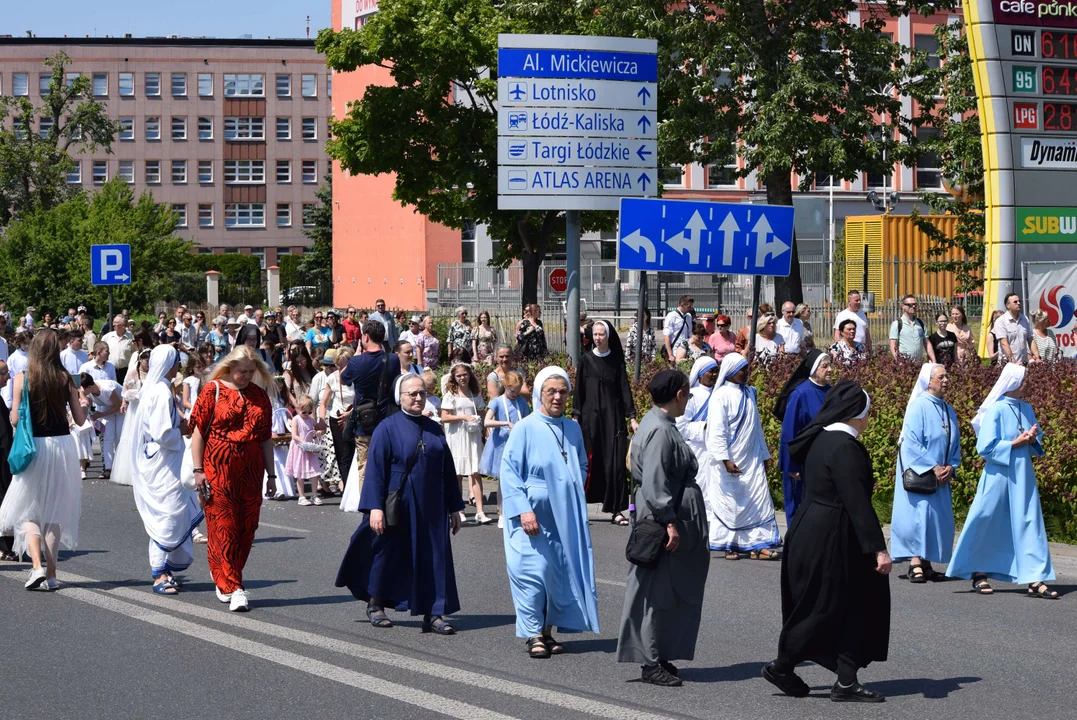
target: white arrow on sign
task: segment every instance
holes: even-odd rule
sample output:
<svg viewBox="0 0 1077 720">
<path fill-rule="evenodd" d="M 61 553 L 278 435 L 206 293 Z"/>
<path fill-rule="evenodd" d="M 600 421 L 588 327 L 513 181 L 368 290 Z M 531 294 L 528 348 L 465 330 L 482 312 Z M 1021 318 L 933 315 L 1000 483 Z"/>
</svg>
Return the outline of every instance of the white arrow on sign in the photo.
<svg viewBox="0 0 1077 720">
<path fill-rule="evenodd" d="M 767 240 L 768 236 L 772 234 L 772 229 L 764 214 L 761 214 L 752 231 L 757 237 L 756 260 L 756 268 L 761 268 L 768 257 L 776 257 L 791 249 L 788 245 L 775 236 L 772 240 Z"/>
<path fill-rule="evenodd" d="M 116 279 L 123 281 L 129 280 L 129 276 L 125 274 L 121 274 L 121 275 L 116 276 Z"/>
<path fill-rule="evenodd" d="M 740 231 L 740 227 L 734 218 L 732 212 L 730 212 L 720 226 L 719 229 L 723 236 L 723 266 L 730 267 L 733 261 L 734 239 L 734 234 Z"/>
<path fill-rule="evenodd" d="M 686 224 L 685 230 L 672 236 L 666 240 L 667 246 L 683 255 L 687 250 L 690 264 L 694 265 L 698 264 L 701 240 L 702 230 L 706 229 L 706 224 L 697 210 Z"/>
<path fill-rule="evenodd" d="M 638 229 L 626 237 L 622 238 L 622 242 L 637 252 L 642 252 L 646 247 L 645 256 L 646 262 L 651 263 L 655 262 L 656 256 L 656 250 L 652 241 L 648 238 L 642 235 Z"/>
</svg>

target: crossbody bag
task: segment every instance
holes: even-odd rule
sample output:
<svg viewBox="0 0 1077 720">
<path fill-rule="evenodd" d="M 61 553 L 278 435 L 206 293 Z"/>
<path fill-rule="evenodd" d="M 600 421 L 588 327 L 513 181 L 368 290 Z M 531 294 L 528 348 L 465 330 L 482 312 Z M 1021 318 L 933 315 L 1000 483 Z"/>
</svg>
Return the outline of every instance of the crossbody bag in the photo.
<svg viewBox="0 0 1077 720">
<path fill-rule="evenodd" d="M 904 468 L 901 458 L 901 448 L 899 443 L 898 452 L 898 461 L 901 474 L 903 487 L 907 493 L 918 494 L 934 494 L 940 485 L 933 468 L 925 473 L 917 473 L 913 468 Z M 947 441 L 943 459 L 944 463 L 949 452 L 951 419 L 947 416 L 945 425 L 947 433 Z"/>
<path fill-rule="evenodd" d="M 400 503 L 402 494 L 420 454 L 425 452 L 425 445 L 422 439 L 422 427 L 419 431 L 419 437 L 414 455 L 409 459 L 405 466 L 404 476 L 399 487 L 387 494 L 384 505 L 385 525 L 390 528 L 398 526 L 400 521 Z"/>
</svg>

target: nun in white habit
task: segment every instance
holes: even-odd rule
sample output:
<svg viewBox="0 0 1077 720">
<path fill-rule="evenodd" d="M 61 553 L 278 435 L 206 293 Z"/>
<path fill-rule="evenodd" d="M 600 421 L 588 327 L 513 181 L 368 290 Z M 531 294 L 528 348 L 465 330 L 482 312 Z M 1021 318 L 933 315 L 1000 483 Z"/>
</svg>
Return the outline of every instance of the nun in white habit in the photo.
<svg viewBox="0 0 1077 720">
<path fill-rule="evenodd" d="M 756 389 L 747 384 L 750 363 L 741 355 L 732 353 L 723 358 L 714 391 L 709 400 L 706 445 L 708 454 L 706 482 L 703 489 L 707 507 L 710 549 L 725 551 L 727 559 L 737 559 L 742 552 L 748 552 L 753 559 L 776 560 L 781 556 L 773 549 L 782 545 L 767 479 L 765 464 L 771 457 L 765 441 L 756 399 Z"/>
<path fill-rule="evenodd" d="M 191 534 L 204 517 L 196 493 L 181 483 L 181 470 L 185 448 L 183 434 L 185 423 L 176 405 L 171 382 L 177 371 L 178 352 L 170 345 L 159 345 L 151 353 L 148 373 L 144 380 L 137 409 L 127 422 L 132 424 L 131 443 L 125 446 L 125 454 L 117 459 L 117 463 L 131 479 L 136 505 L 150 539 L 148 548 L 151 572 L 154 579 L 153 592 L 172 596 L 181 589 L 174 575 L 188 568 L 193 560 Z"/>
<path fill-rule="evenodd" d="M 684 414 L 676 420 L 677 428 L 697 459 L 700 469 L 696 482 L 702 485 L 706 475 L 703 461 L 706 453 L 706 430 L 708 418 L 709 402 L 714 390 L 718 373 L 718 362 L 709 356 L 702 356 L 696 360 L 689 375 L 690 395 Z"/>
</svg>

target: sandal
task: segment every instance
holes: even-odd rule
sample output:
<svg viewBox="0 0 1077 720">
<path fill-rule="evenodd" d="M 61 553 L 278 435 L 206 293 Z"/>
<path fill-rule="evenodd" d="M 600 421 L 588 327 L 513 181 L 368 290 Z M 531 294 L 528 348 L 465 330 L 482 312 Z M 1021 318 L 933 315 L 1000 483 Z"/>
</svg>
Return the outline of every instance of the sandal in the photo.
<svg viewBox="0 0 1077 720">
<path fill-rule="evenodd" d="M 548 649 L 550 654 L 553 655 L 561 654 L 565 651 L 564 646 L 553 637 L 552 634 L 544 634 L 542 638 L 544 643 Z"/>
<path fill-rule="evenodd" d="M 629 525 L 629 520 L 621 513 L 616 513 L 611 519 L 611 524 L 621 526 L 625 526 Z"/>
<path fill-rule="evenodd" d="M 988 582 L 986 574 L 974 574 L 972 578 L 973 588 L 973 592 L 982 595 L 990 595 L 994 593 L 994 590 Z"/>
<path fill-rule="evenodd" d="M 0 552 L 0 560 L 10 562 L 18 562 L 19 558 L 14 552 L 8 551 Z"/>
<path fill-rule="evenodd" d="M 531 637 L 526 640 L 527 650 L 529 657 L 537 659 L 543 659 L 551 657 L 550 649 L 546 646 L 544 637 L 540 635 Z"/>
<path fill-rule="evenodd" d="M 766 549 L 760 549 L 762 550 L 752 551 L 749 554 L 750 559 L 766 561 L 776 561 L 781 559 L 781 553 Z"/>
<path fill-rule="evenodd" d="M 740 553 L 735 551 L 728 551 L 725 556 L 725 559 L 733 561 L 740 559 Z"/>
<path fill-rule="evenodd" d="M 152 591 L 157 594 L 166 595 L 178 595 L 179 589 L 170 577 L 169 579 L 163 581 L 152 585 Z"/>
<path fill-rule="evenodd" d="M 368 606 L 366 613 L 370 622 L 373 627 L 383 629 L 392 628 L 393 624 L 386 614 L 384 608 L 376 606 Z"/>
<path fill-rule="evenodd" d="M 441 635 L 452 635 L 456 633 L 454 627 L 450 624 L 440 615 L 436 616 L 426 615 L 424 619 L 421 632 L 426 633 L 432 632 Z"/>
<path fill-rule="evenodd" d="M 915 584 L 927 584 L 928 578 L 924 568 L 920 563 L 916 565 L 910 565 L 908 573 L 909 582 Z"/>
<path fill-rule="evenodd" d="M 1050 589 L 1044 582 L 1037 582 L 1029 585 L 1026 595 L 1028 597 L 1033 597 L 1043 599 L 1057 599 L 1060 597 L 1058 592 Z"/>
</svg>

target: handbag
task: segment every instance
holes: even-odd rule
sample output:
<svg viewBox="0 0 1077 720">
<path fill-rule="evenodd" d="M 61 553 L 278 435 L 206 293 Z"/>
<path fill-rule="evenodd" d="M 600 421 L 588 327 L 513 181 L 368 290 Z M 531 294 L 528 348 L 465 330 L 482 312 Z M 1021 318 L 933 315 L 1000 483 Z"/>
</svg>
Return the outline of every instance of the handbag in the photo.
<svg viewBox="0 0 1077 720">
<path fill-rule="evenodd" d="M 652 516 L 633 522 L 626 548 L 626 560 L 638 566 L 649 569 L 656 567 L 667 540 L 667 532 L 665 526 L 658 523 Z"/>
<path fill-rule="evenodd" d="M 381 401 L 386 393 L 386 388 L 389 372 L 389 353 L 384 356 L 382 372 L 380 376 L 378 392 L 373 400 L 365 398 L 358 402 L 354 402 L 343 431 L 345 438 L 355 437 L 357 427 L 370 436 L 381 419 L 379 409 Z"/>
<path fill-rule="evenodd" d="M 398 526 L 400 521 L 400 502 L 402 493 L 413 469 L 418 459 L 420 453 L 425 453 L 425 446 L 422 439 L 422 429 L 420 428 L 418 441 L 415 454 L 406 463 L 403 479 L 397 489 L 388 493 L 384 505 L 385 526 L 390 528 Z"/>
<path fill-rule="evenodd" d="M 23 386 L 18 415 L 18 420 L 8 458 L 9 467 L 12 474 L 20 474 L 28 468 L 35 458 L 36 454 L 30 409 L 30 398 L 27 373 L 23 372 Z"/>
<path fill-rule="evenodd" d="M 924 473 L 917 473 L 913 468 L 904 468 L 901 459 L 901 448 L 899 443 L 898 452 L 898 460 L 899 466 L 902 470 L 902 481 L 903 487 L 907 493 L 918 494 L 933 494 L 938 490 L 939 482 L 932 469 Z M 945 422 L 947 433 L 947 453 L 950 443 L 950 421 Z M 945 461 L 945 454 L 943 460 Z"/>
</svg>

